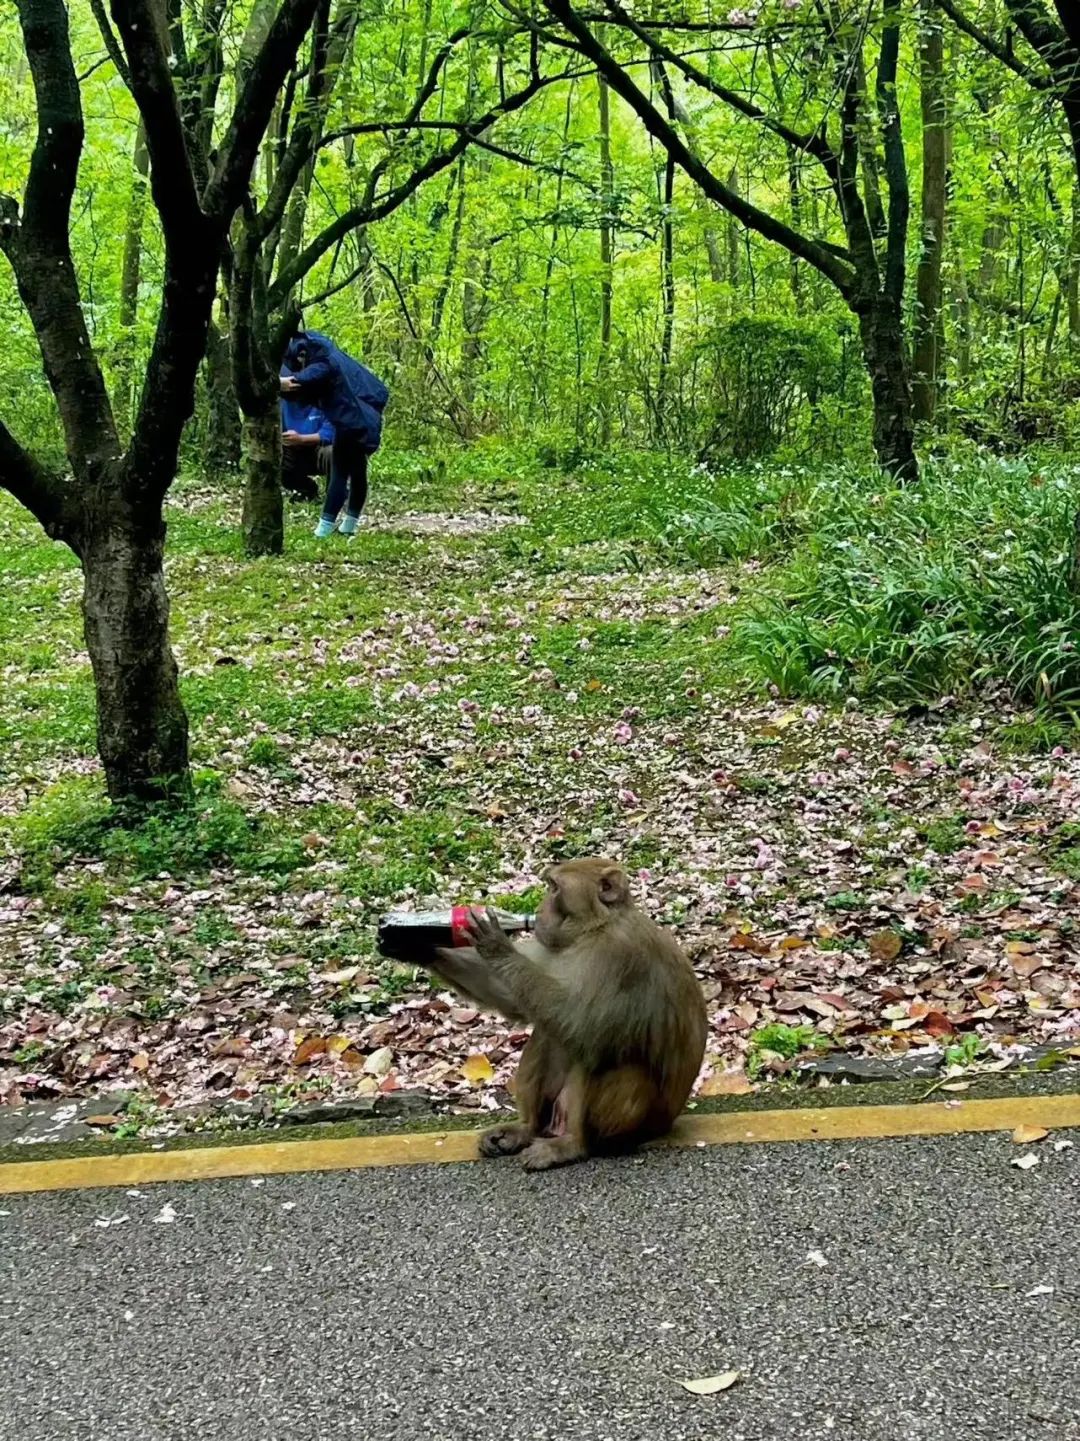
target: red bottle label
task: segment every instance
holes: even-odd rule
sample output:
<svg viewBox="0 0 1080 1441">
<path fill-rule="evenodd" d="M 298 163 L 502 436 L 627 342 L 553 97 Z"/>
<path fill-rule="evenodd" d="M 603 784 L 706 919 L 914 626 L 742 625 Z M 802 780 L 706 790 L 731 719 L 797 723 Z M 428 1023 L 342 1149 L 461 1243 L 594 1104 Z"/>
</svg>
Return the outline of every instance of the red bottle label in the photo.
<svg viewBox="0 0 1080 1441">
<path fill-rule="evenodd" d="M 468 924 L 470 915 L 470 907 L 464 906 L 454 906 L 451 913 L 451 923 L 452 945 L 456 947 L 465 947 L 471 945 L 471 939 L 466 928 Z"/>
</svg>

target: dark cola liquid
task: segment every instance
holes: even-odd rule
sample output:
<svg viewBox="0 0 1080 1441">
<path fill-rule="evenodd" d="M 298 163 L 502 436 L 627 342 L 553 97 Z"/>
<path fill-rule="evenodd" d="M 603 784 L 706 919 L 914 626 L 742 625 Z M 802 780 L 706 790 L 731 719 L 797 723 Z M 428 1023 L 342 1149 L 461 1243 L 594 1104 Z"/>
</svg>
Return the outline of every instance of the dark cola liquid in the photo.
<svg viewBox="0 0 1080 1441">
<path fill-rule="evenodd" d="M 383 917 L 378 926 L 377 943 L 379 952 L 385 957 L 418 964 L 429 961 L 437 948 L 450 948 L 472 944 L 465 932 L 470 907 L 455 907 L 445 910 L 418 912 L 393 912 Z M 512 937 L 532 931 L 534 917 L 491 908 L 507 935 Z"/>
</svg>

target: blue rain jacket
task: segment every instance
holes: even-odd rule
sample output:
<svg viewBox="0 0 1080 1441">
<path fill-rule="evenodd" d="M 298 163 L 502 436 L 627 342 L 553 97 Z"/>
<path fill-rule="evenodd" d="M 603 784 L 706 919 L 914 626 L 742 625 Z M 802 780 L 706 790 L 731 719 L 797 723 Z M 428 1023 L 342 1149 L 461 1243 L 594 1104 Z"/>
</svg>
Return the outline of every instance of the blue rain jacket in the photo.
<svg viewBox="0 0 1080 1441">
<path fill-rule="evenodd" d="M 337 347 L 328 337 L 316 331 L 308 331 L 291 339 L 286 354 L 285 365 L 301 388 L 292 398 L 317 404 L 338 435 L 353 434 L 366 451 L 373 453 L 381 443 L 383 412 L 390 396 L 384 383 L 367 368 Z M 301 349 L 306 352 L 304 369 L 297 369 Z"/>
</svg>

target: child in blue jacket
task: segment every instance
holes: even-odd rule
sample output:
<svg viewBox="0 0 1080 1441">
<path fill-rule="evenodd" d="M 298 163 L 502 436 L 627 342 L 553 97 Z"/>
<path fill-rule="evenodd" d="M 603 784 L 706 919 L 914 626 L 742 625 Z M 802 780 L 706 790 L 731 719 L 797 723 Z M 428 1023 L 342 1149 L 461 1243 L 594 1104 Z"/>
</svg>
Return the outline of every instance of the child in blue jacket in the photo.
<svg viewBox="0 0 1080 1441">
<path fill-rule="evenodd" d="M 281 483 L 284 490 L 304 500 L 316 500 L 319 494 L 319 486 L 315 478 L 319 473 L 328 474 L 334 433 L 333 427 L 317 406 L 283 396 L 281 400 L 282 450 Z M 289 372 L 282 372 L 281 380 L 288 378 Z"/>
<path fill-rule="evenodd" d="M 368 459 L 381 444 L 383 412 L 390 394 L 381 380 L 319 332 L 310 330 L 298 333 L 289 343 L 285 359 L 286 374 L 281 381 L 282 395 L 290 400 L 314 402 L 334 429 L 329 481 L 322 515 L 314 533 L 324 539 L 337 530 L 348 536 L 355 535 L 366 498 Z M 346 514 L 339 524 L 339 515 L 344 505 Z"/>
</svg>

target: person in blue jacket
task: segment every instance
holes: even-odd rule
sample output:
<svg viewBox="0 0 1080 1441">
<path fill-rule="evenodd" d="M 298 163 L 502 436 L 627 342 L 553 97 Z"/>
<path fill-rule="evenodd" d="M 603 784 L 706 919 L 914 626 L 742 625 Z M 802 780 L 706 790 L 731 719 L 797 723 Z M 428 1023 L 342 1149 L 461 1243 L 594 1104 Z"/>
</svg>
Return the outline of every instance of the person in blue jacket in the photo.
<svg viewBox="0 0 1080 1441">
<path fill-rule="evenodd" d="M 333 427 L 316 405 L 281 396 L 282 449 L 281 482 L 283 489 L 303 500 L 316 500 L 319 494 L 319 485 L 315 477 L 320 474 L 328 474 L 334 433 Z M 283 372 L 281 378 L 289 378 L 289 372 Z"/>
<path fill-rule="evenodd" d="M 367 368 L 336 346 L 328 337 L 314 330 L 299 331 L 288 344 L 285 359 L 286 376 L 281 380 L 282 395 L 289 399 L 316 403 L 334 430 L 329 479 L 322 514 L 314 534 L 323 539 L 337 530 L 348 536 L 355 535 L 366 498 L 368 485 L 368 460 L 381 444 L 383 413 L 390 395 L 385 385 Z M 339 519 L 344 506 L 344 518 Z"/>
</svg>

